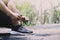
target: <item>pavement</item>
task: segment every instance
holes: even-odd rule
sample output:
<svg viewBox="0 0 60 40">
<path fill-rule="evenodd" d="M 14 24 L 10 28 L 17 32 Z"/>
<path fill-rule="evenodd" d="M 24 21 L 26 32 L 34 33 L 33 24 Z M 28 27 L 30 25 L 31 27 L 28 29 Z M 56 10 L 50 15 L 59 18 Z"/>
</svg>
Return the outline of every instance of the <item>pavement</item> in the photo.
<svg viewBox="0 0 60 40">
<path fill-rule="evenodd" d="M 2 40 L 60 40 L 60 24 L 46 24 L 44 25 L 40 25 L 27 27 L 26 28 L 33 31 L 33 33 L 32 34 L 22 33 L 17 32 L 13 31 L 11 31 L 11 35 L 1 35 L 0 38 Z"/>
</svg>

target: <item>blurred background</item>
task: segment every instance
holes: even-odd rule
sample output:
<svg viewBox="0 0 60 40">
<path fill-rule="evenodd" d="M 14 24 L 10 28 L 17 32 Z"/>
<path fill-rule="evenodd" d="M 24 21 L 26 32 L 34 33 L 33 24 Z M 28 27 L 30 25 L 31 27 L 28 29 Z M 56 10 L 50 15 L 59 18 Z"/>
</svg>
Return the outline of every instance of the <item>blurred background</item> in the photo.
<svg viewBox="0 0 60 40">
<path fill-rule="evenodd" d="M 22 15 L 26 16 L 30 19 L 28 23 L 23 23 L 23 22 L 21 23 L 25 26 L 37 25 L 44 24 L 60 24 L 60 0 L 11 0 L 15 2 L 13 3 L 15 3 L 17 8 L 20 12 Z"/>
</svg>

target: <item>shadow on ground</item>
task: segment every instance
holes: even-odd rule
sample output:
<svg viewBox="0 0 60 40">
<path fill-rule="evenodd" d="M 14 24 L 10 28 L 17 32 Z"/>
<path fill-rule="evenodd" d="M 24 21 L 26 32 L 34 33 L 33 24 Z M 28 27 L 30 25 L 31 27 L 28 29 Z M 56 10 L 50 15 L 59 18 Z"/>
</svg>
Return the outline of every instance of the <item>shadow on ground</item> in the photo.
<svg viewBox="0 0 60 40">
<path fill-rule="evenodd" d="M 52 34 L 13 34 L 11 35 L 0 35 L 0 39 L 3 40 L 36 40 L 34 39 L 38 40 L 43 38 L 39 38 L 41 37 L 52 36 Z M 37 37 L 37 38 L 36 39 L 36 37 Z"/>
</svg>

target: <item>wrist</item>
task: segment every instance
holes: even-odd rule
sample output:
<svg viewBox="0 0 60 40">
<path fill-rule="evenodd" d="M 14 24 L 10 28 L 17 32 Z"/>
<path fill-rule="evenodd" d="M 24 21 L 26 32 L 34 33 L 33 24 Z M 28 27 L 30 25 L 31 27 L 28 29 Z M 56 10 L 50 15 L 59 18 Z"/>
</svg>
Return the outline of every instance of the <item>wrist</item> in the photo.
<svg viewBox="0 0 60 40">
<path fill-rule="evenodd" d="M 6 14 L 11 17 L 11 15 L 12 17 L 14 13 L 13 12 L 10 12 Z"/>
</svg>

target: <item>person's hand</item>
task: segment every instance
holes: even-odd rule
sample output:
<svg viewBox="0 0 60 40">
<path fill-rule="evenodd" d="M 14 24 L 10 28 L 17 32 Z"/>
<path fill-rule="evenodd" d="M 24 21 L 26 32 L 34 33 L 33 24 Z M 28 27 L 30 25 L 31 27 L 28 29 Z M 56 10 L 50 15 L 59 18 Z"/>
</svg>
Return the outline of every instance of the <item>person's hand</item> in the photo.
<svg viewBox="0 0 60 40">
<path fill-rule="evenodd" d="M 11 17 L 10 15 L 12 22 L 15 21 L 19 21 L 20 20 L 24 22 L 25 23 L 29 21 L 29 19 L 27 17 L 20 15 L 17 13 L 12 13 Z"/>
<path fill-rule="evenodd" d="M 11 20 L 16 21 L 20 20 L 21 18 L 21 16 L 17 13 L 13 13 L 11 16 Z"/>
<path fill-rule="evenodd" d="M 29 21 L 29 19 L 27 17 L 23 16 L 22 15 L 21 20 L 25 23 Z"/>
</svg>

